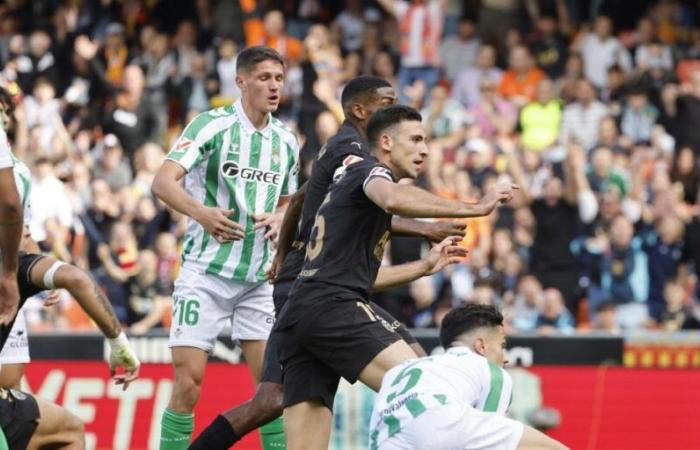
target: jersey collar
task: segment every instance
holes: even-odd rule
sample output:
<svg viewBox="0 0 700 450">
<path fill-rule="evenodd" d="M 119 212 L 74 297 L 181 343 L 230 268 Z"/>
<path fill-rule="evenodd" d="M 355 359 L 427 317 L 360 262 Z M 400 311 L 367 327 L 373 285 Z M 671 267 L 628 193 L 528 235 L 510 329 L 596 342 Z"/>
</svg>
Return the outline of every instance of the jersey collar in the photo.
<svg viewBox="0 0 700 450">
<path fill-rule="evenodd" d="M 260 133 L 265 139 L 269 139 L 271 137 L 272 127 L 272 115 L 268 113 L 268 123 L 266 127 L 261 130 L 257 130 L 253 125 L 249 119 L 243 108 L 241 98 L 234 103 L 234 109 L 239 120 L 239 122 L 243 130 L 249 135 L 253 135 L 256 131 Z"/>
</svg>

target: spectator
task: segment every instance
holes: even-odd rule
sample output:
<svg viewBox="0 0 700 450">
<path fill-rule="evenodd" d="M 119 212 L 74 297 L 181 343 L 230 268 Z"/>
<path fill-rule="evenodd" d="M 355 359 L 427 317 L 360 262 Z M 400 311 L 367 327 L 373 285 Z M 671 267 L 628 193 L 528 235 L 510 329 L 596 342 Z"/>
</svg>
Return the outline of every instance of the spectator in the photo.
<svg viewBox="0 0 700 450">
<path fill-rule="evenodd" d="M 28 52 L 18 56 L 16 60 L 17 81 L 20 87 L 23 92 L 33 92 L 36 80 L 41 77 L 44 78 L 53 86 L 57 86 L 60 81 L 60 72 L 57 60 L 51 50 L 51 37 L 46 31 L 36 30 L 30 34 L 28 41 Z"/>
<path fill-rule="evenodd" d="M 518 106 L 522 106 L 533 100 L 536 94 L 536 88 L 540 80 L 544 78 L 544 72 L 535 66 L 531 55 L 526 46 L 518 45 L 513 48 L 509 54 L 509 69 L 504 73 L 499 86 L 499 92 L 507 99 L 511 101 Z"/>
<path fill-rule="evenodd" d="M 128 283 L 129 298 L 127 305 L 127 315 L 126 323 L 132 335 L 141 335 L 153 328 L 163 326 L 163 319 L 168 308 L 168 300 L 169 292 L 159 282 L 156 269 L 157 261 L 155 254 L 149 250 L 143 250 L 139 253 L 138 264 L 138 272 L 129 278 Z"/>
<path fill-rule="evenodd" d="M 673 121 L 675 126 L 673 127 L 677 133 L 676 137 L 680 146 L 689 146 L 694 149 L 697 155 L 700 150 L 700 129 L 697 125 L 700 121 L 700 69 L 696 69 L 690 73 L 690 83 L 682 85 L 682 91 L 684 95 L 680 96 L 677 101 L 677 114 Z"/>
<path fill-rule="evenodd" d="M 515 330 L 523 332 L 534 331 L 536 328 L 537 321 L 543 300 L 542 288 L 540 283 L 535 276 L 529 274 L 523 276 L 518 283 L 517 292 L 513 306 L 508 310 L 506 314 Z"/>
<path fill-rule="evenodd" d="M 478 104 L 468 110 L 480 135 L 486 138 L 491 138 L 498 135 L 508 135 L 514 130 L 517 123 L 517 109 L 515 105 L 501 96 L 495 83 L 488 79 L 483 79 L 480 85 L 480 99 Z"/>
<path fill-rule="evenodd" d="M 609 17 L 601 15 L 597 17 L 594 23 L 593 32 L 584 34 L 580 39 L 578 46 L 584 61 L 584 67 L 586 78 L 599 89 L 607 85 L 607 71 L 612 65 L 617 64 L 628 72 L 631 68 L 631 64 L 630 57 L 627 51 L 616 37 L 612 36 L 612 23 Z"/>
<path fill-rule="evenodd" d="M 464 129 L 467 119 L 464 109 L 459 103 L 449 98 L 447 90 L 442 86 L 438 85 L 431 89 L 428 107 L 421 111 L 428 136 L 431 138 L 433 144 L 437 144 L 452 149 L 460 145 L 463 141 L 465 136 Z"/>
<path fill-rule="evenodd" d="M 548 335 L 555 333 L 571 333 L 574 329 L 574 319 L 570 312 L 566 309 L 562 294 L 556 288 L 549 288 L 544 290 L 542 306 L 535 323 L 536 330 L 539 334 Z"/>
<path fill-rule="evenodd" d="M 581 145 L 587 150 L 592 149 L 598 141 L 600 125 L 601 121 L 608 113 L 607 107 L 597 100 L 594 86 L 588 80 L 579 80 L 577 87 L 577 101 L 565 107 L 562 118 L 562 125 L 560 135 L 560 141 L 565 144 L 575 142 Z"/>
<path fill-rule="evenodd" d="M 236 75 L 236 56 L 238 52 L 238 47 L 233 39 L 227 38 L 222 40 L 218 50 L 219 59 L 216 64 L 216 69 L 220 85 L 220 95 L 227 101 L 232 103 L 240 97 L 240 91 L 235 81 Z"/>
<path fill-rule="evenodd" d="M 700 321 L 695 310 L 686 305 L 685 298 L 685 293 L 682 286 L 676 282 L 668 282 L 664 288 L 665 308 L 661 314 L 659 326 L 662 330 L 669 331 L 674 331 L 691 329 L 695 330 L 700 329 Z"/>
<path fill-rule="evenodd" d="M 635 143 L 646 142 L 651 141 L 652 132 L 659 115 L 658 109 L 649 103 L 646 92 L 641 89 L 631 89 L 627 95 L 627 104 L 622 114 L 621 129 L 623 134 Z"/>
<path fill-rule="evenodd" d="M 481 42 L 476 33 L 476 25 L 472 19 L 468 17 L 460 18 L 456 35 L 447 38 L 442 41 L 440 48 L 440 58 L 443 65 L 443 69 L 448 80 L 454 82 L 460 72 L 466 68 L 474 65 Z"/>
<path fill-rule="evenodd" d="M 666 70 L 672 70 L 673 66 L 673 59 L 671 50 L 667 45 L 663 45 L 656 37 L 654 21 L 651 18 L 645 17 L 638 22 L 637 35 L 637 45 L 634 54 L 634 60 L 636 67 L 643 70 L 647 70 L 656 68 Z"/>
<path fill-rule="evenodd" d="M 129 52 L 125 42 L 124 29 L 123 25 L 117 22 L 113 22 L 106 27 L 105 34 L 105 39 L 104 44 L 98 55 L 105 67 L 105 75 L 108 82 L 115 86 L 121 86 L 123 79 L 125 69 L 129 60 Z"/>
<path fill-rule="evenodd" d="M 609 333 L 613 335 L 620 335 L 622 331 L 619 326 L 614 303 L 610 302 L 606 302 L 599 305 L 596 311 L 593 328 L 594 330 Z"/>
<path fill-rule="evenodd" d="M 476 64 L 472 67 L 468 67 L 459 72 L 454 83 L 452 93 L 452 97 L 468 108 L 477 106 L 480 102 L 481 98 L 481 87 L 483 81 L 488 80 L 497 87 L 500 83 L 502 75 L 502 71 L 495 66 L 496 60 L 496 51 L 494 47 L 490 45 L 482 45 L 480 48 L 476 58 Z"/>
<path fill-rule="evenodd" d="M 557 142 L 561 122 L 562 112 L 562 105 L 560 100 L 555 97 L 554 86 L 551 80 L 545 78 L 539 82 L 537 89 L 536 100 L 527 104 L 520 112 L 521 143 L 525 149 L 540 152 L 548 149 Z"/>
<path fill-rule="evenodd" d="M 613 167 L 613 152 L 608 148 L 602 146 L 591 152 L 591 162 L 589 170 L 587 172 L 587 178 L 592 190 L 597 193 L 606 192 L 612 188 L 617 189 L 621 197 L 625 197 L 629 190 L 628 181 L 620 171 Z"/>
<path fill-rule="evenodd" d="M 302 57 L 303 47 L 301 42 L 297 39 L 286 34 L 286 27 L 284 15 L 280 10 L 273 10 L 264 15 L 264 36 L 252 45 L 266 45 L 278 51 L 282 57 L 287 59 L 293 64 L 298 63 Z"/>
<path fill-rule="evenodd" d="M 361 49 L 363 42 L 363 36 L 365 29 L 365 24 L 371 16 L 363 7 L 363 2 L 360 0 L 345 0 L 345 7 L 335 19 L 335 24 L 338 28 L 341 36 L 341 42 L 343 50 L 347 52 L 355 52 Z"/>
<path fill-rule="evenodd" d="M 537 66 L 543 69 L 549 78 L 556 79 L 563 75 L 568 54 L 568 47 L 566 39 L 557 30 L 557 23 L 556 18 L 550 15 L 543 15 L 537 21 L 537 29 L 538 37 L 532 43 L 530 48 Z"/>
<path fill-rule="evenodd" d="M 649 279 L 649 289 L 647 302 L 649 311 L 649 316 L 653 319 L 658 321 L 664 306 L 663 290 L 665 285 L 670 281 L 676 278 L 682 255 L 684 224 L 679 218 L 672 216 L 664 216 L 658 220 L 655 230 L 647 230 L 642 236 L 643 240 L 643 248 L 647 256 Z"/>
<path fill-rule="evenodd" d="M 132 180 L 132 172 L 129 163 L 124 156 L 122 148 L 117 138 L 114 134 L 107 134 L 104 139 L 98 161 L 93 170 L 93 174 L 95 178 L 102 179 L 106 181 L 111 190 L 116 191 L 130 184 Z"/>
<path fill-rule="evenodd" d="M 697 193 L 700 188 L 700 167 L 697 162 L 697 158 L 692 148 L 684 145 L 677 153 L 674 159 L 673 166 L 671 169 L 671 181 L 682 186 L 683 192 L 683 201 L 691 206 L 695 201 Z"/>
<path fill-rule="evenodd" d="M 407 102 L 403 90 L 418 80 L 423 81 L 428 88 L 434 86 L 439 80 L 439 56 L 438 49 L 443 27 L 444 3 L 440 0 L 377 0 L 387 12 L 395 17 L 399 25 L 401 62 L 401 68 L 399 72 L 399 93 L 403 102 Z"/>
</svg>

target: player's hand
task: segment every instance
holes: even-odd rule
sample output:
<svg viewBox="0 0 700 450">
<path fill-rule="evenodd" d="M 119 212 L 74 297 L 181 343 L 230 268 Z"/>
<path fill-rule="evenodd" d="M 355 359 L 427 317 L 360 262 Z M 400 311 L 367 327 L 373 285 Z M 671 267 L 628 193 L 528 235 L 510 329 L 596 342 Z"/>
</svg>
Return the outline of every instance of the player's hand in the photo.
<svg viewBox="0 0 700 450">
<path fill-rule="evenodd" d="M 15 272 L 0 275 L 0 325 L 9 325 L 14 319 L 17 313 L 20 299 L 17 281 L 17 276 Z"/>
<path fill-rule="evenodd" d="M 425 275 L 431 275 L 441 270 L 447 265 L 461 262 L 463 258 L 467 256 L 468 250 L 457 245 L 462 239 L 462 237 L 456 236 L 450 236 L 439 243 L 434 245 L 424 260 L 426 264 L 426 270 Z"/>
<path fill-rule="evenodd" d="M 428 223 L 428 229 L 425 235 L 427 239 L 434 243 L 439 243 L 449 237 L 457 237 L 464 238 L 466 231 L 466 225 L 464 222 L 452 220 L 446 220 Z"/>
<path fill-rule="evenodd" d="M 273 259 L 272 263 L 270 267 L 266 272 L 266 279 L 271 283 L 275 282 L 280 269 L 284 260 L 284 256 L 278 251 Z"/>
<path fill-rule="evenodd" d="M 270 239 L 273 243 L 276 246 L 280 228 L 284 217 L 284 212 L 277 212 L 273 213 L 264 213 L 253 215 L 253 218 L 256 223 L 253 230 L 261 229 L 265 228 L 267 231 L 263 238 Z"/>
<path fill-rule="evenodd" d="M 115 384 L 123 386 L 123 390 L 126 390 L 131 382 L 135 380 L 138 376 L 140 366 L 140 362 L 136 356 L 128 341 L 123 331 L 117 338 L 108 340 L 110 347 L 109 361 L 110 371 L 110 377 L 115 380 Z M 119 367 L 123 368 L 123 373 L 116 373 Z"/>
<path fill-rule="evenodd" d="M 500 204 L 508 203 L 512 199 L 514 191 L 520 189 L 518 185 L 509 183 L 499 183 L 488 190 L 479 203 L 483 208 L 483 215 L 488 215 Z"/>
<path fill-rule="evenodd" d="M 43 306 L 44 308 L 48 308 L 53 306 L 60 302 L 60 291 L 56 290 L 51 290 L 48 295 L 44 301 Z"/>
<path fill-rule="evenodd" d="M 245 231 L 244 227 L 229 218 L 236 212 L 232 209 L 227 210 L 222 208 L 214 207 L 208 207 L 204 206 L 197 211 L 193 219 L 200 223 L 205 230 L 220 243 L 239 240 L 245 238 Z"/>
</svg>

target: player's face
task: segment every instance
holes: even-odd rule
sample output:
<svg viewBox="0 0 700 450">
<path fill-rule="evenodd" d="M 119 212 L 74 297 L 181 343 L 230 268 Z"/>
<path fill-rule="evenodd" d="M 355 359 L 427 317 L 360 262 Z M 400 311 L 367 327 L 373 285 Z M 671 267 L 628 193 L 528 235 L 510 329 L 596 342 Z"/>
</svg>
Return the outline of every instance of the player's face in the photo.
<svg viewBox="0 0 700 450">
<path fill-rule="evenodd" d="M 396 172 L 397 178 L 410 178 L 415 179 L 422 170 L 425 159 L 428 155 L 428 150 L 426 142 L 426 134 L 422 123 L 418 121 L 403 121 L 396 126 L 391 134 L 392 143 L 390 156 L 392 165 Z"/>
<path fill-rule="evenodd" d="M 284 84 L 285 75 L 283 66 L 279 62 L 272 60 L 266 60 L 259 63 L 248 71 L 237 75 L 236 80 L 238 86 L 246 100 L 247 104 L 251 105 L 255 110 L 264 113 L 268 113 L 276 111 L 279 105 Z"/>
<path fill-rule="evenodd" d="M 505 350 L 506 342 L 506 334 L 503 326 L 500 326 L 489 331 L 485 340 L 484 356 L 491 362 L 500 366 L 504 366 L 508 362 Z"/>
<path fill-rule="evenodd" d="M 393 105 L 397 103 L 397 97 L 393 87 L 383 87 L 376 90 L 375 94 L 369 96 L 367 103 L 363 104 L 366 116 L 368 118 L 380 108 Z"/>
</svg>

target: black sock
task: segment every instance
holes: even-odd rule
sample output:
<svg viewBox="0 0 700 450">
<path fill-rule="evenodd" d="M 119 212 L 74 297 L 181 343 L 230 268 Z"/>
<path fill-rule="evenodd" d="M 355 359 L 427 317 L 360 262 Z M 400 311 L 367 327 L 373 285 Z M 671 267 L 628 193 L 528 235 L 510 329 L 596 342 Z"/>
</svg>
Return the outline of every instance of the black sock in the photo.
<svg viewBox="0 0 700 450">
<path fill-rule="evenodd" d="M 228 450 L 234 443 L 238 441 L 241 437 L 237 435 L 225 417 L 218 415 L 214 421 L 206 428 L 202 432 L 191 444 L 188 450 Z"/>
</svg>

